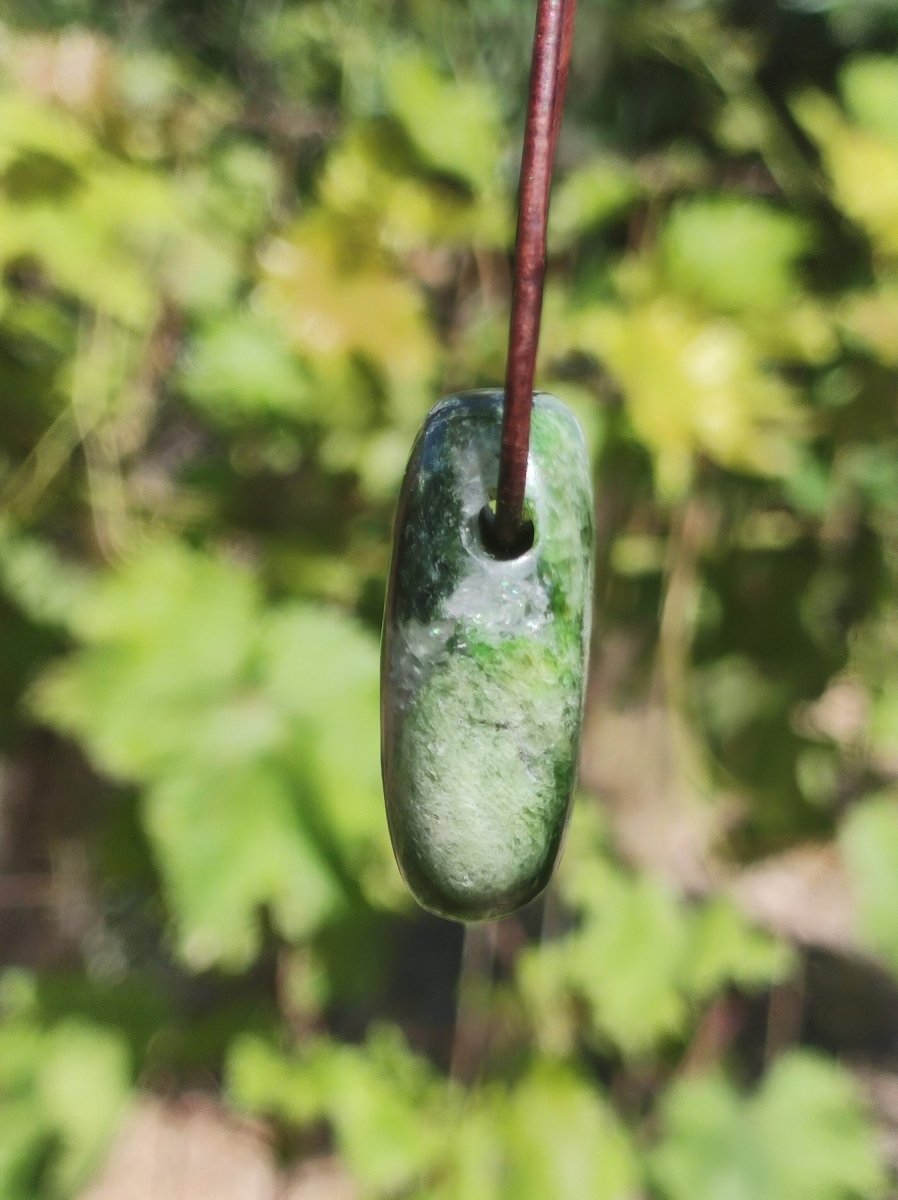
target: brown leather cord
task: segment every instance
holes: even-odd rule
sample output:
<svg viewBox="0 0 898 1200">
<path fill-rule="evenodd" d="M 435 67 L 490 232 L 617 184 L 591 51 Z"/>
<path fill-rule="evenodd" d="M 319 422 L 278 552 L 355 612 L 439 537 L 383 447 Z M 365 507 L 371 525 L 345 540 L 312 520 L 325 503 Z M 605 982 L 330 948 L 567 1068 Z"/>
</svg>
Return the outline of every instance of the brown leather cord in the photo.
<svg viewBox="0 0 898 1200">
<path fill-rule="evenodd" d="M 576 0 L 538 0 L 529 95 L 521 171 L 512 301 L 496 511 L 493 534 L 500 548 L 511 554 L 520 546 L 525 525 L 523 514 L 535 368 L 539 340 L 547 246 L 547 230 L 551 184 L 566 89 L 571 50 Z"/>
</svg>

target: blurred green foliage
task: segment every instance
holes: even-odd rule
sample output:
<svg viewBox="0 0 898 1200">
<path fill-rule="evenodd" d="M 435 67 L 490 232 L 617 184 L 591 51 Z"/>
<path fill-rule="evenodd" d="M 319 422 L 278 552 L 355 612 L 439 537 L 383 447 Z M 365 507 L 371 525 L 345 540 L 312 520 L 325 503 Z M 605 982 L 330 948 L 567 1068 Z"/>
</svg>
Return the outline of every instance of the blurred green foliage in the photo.
<svg viewBox="0 0 898 1200">
<path fill-rule="evenodd" d="M 815 844 L 837 858 L 853 898 L 843 955 L 898 973 L 898 424 L 898 10 L 892 0 L 763 3 L 581 0 L 571 94 L 555 193 L 540 379 L 579 413 L 595 456 L 600 530 L 595 680 L 580 803 L 558 881 L 544 906 L 494 931 L 490 966 L 461 965 L 452 929 L 414 913 L 394 868 L 381 809 L 377 725 L 378 634 L 393 505 L 415 428 L 441 393 L 501 381 L 531 12 L 512 0 L 306 0 L 109 5 L 96 0 L 10 0 L 0 33 L 0 956 L 0 1187 L 0 1200 L 74 1197 L 92 1176 L 138 1089 L 218 1088 L 228 1104 L 269 1121 L 289 1158 L 334 1148 L 362 1196 L 390 1198 L 868 1200 L 889 1193 L 889 1164 L 854 1066 L 810 1026 L 778 1041 L 777 1000 L 803 985 L 808 934 L 747 907 L 735 880 Z M 591 766 L 614 722 L 657 711 L 622 778 Z M 657 796 L 633 841 L 627 788 Z M 682 837 L 659 817 L 681 795 Z M 477 1028 L 487 1031 L 473 1066 L 463 1050 Z M 703 843 L 698 864 L 680 852 L 692 836 Z M 36 878 L 41 898 L 17 904 Z"/>
</svg>

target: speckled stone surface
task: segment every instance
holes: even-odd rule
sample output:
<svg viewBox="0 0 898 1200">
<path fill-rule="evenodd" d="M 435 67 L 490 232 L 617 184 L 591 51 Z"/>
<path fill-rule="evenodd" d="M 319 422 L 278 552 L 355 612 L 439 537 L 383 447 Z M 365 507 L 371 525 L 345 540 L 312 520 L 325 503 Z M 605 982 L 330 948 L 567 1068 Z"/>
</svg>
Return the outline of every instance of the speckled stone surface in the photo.
<svg viewBox="0 0 898 1200">
<path fill-rule="evenodd" d="M 591 610 L 593 537 L 593 502 L 587 449 L 577 420 L 561 402 L 545 394 L 535 395 L 526 496 L 536 535 L 532 549 L 506 562 L 491 555 L 483 543 L 478 516 L 495 491 L 502 412 L 502 391 L 479 391 L 446 398 L 431 410 L 414 446 L 399 501 L 385 616 L 382 664 L 382 766 L 389 827 L 399 867 L 420 904 L 442 915 L 468 922 L 506 915 L 535 897 L 548 882 L 560 848 L 576 774 Z"/>
</svg>

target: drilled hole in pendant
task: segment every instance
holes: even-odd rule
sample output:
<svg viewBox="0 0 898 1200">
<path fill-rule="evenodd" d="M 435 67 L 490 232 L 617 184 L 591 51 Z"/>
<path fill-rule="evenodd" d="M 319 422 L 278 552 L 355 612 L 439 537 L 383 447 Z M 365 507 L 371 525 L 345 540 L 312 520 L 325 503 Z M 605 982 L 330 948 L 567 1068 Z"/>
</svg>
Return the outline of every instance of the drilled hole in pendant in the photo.
<svg viewBox="0 0 898 1200">
<path fill-rule="evenodd" d="M 535 528 L 529 512 L 529 506 L 525 505 L 525 511 L 514 541 L 509 547 L 501 544 L 496 534 L 496 501 L 492 499 L 480 510 L 478 524 L 481 543 L 486 553 L 497 560 L 507 561 L 522 557 L 532 549 L 535 541 Z"/>
</svg>

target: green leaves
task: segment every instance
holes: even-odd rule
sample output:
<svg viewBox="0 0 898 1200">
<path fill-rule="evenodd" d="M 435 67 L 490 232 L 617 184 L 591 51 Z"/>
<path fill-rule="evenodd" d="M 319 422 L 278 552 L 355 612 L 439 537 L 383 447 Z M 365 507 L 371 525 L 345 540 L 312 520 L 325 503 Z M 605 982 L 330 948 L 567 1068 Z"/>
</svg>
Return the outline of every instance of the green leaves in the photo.
<svg viewBox="0 0 898 1200">
<path fill-rule="evenodd" d="M 175 179 L 148 166 L 122 161 L 99 143 L 86 126 L 46 104 L 22 94 L 0 94 L 0 172 L 6 183 L 1 200 L 0 262 L 33 261 L 46 273 L 54 288 L 128 325 L 142 330 L 156 317 L 163 287 L 189 303 L 208 300 L 212 289 L 225 290 L 234 281 L 227 240 L 210 236 L 202 226 L 204 195 L 198 199 Z M 79 236 L 71 237 L 73 222 Z"/>
<path fill-rule="evenodd" d="M 314 384 L 276 328 L 269 322 L 243 314 L 229 315 L 204 326 L 193 339 L 182 367 L 180 383 L 187 397 L 218 423 L 231 426 L 245 420 L 277 416 L 302 420 L 315 410 Z"/>
<path fill-rule="evenodd" d="M 829 178 L 834 199 L 847 215 L 867 232 L 878 252 L 890 258 L 898 254 L 898 150 L 894 122 L 887 109 L 878 107 L 880 100 L 887 100 L 896 87 L 896 65 L 894 60 L 859 59 L 847 66 L 841 80 L 846 101 L 857 122 L 847 120 L 838 108 L 820 94 L 813 93 L 800 97 L 795 106 L 797 117 L 819 144 Z"/>
<path fill-rule="evenodd" d="M 377 374 L 399 417 L 418 414 L 435 362 L 435 347 L 424 318 L 423 304 L 413 288 L 362 242 L 355 255 L 351 251 L 351 229 L 323 215 L 299 224 L 266 248 L 263 257 L 262 304 L 274 315 L 297 352 L 307 360 L 348 424 L 365 421 L 365 412 L 352 390 L 339 394 L 351 381 L 352 358 L 360 358 Z M 379 325 L 373 326 L 369 316 L 376 310 L 380 315 Z"/>
<path fill-rule="evenodd" d="M 652 1158 L 651 1166 L 660 1191 L 671 1200 L 684 1200 L 698 1193 L 724 1196 L 731 1200 L 747 1200 L 764 1195 L 768 1177 L 756 1145 L 746 1135 L 744 1116 L 737 1094 L 722 1078 L 706 1077 L 682 1082 L 667 1095 L 664 1102 L 665 1133 Z"/>
<path fill-rule="evenodd" d="M 601 157 L 566 174 L 554 188 L 550 213 L 550 240 L 554 250 L 574 244 L 583 234 L 599 228 L 633 204 L 642 191 L 635 173 L 630 166 L 609 157 Z"/>
<path fill-rule="evenodd" d="M 268 904 L 276 927 L 288 938 L 304 937 L 347 902 L 339 876 L 342 867 L 382 899 L 394 888 L 380 815 L 377 766 L 376 647 L 368 636 L 340 614 L 296 606 L 265 611 L 249 573 L 224 559 L 191 552 L 174 542 L 155 542 L 120 570 L 99 582 L 74 619 L 85 646 L 49 673 L 34 692 L 41 717 L 80 739 L 101 769 L 144 788 L 145 820 L 175 919 L 179 954 L 196 969 L 218 964 L 235 970 L 251 961 L 259 946 L 258 907 Z"/>
<path fill-rule="evenodd" d="M 822 1200 L 849 1200 L 853 1197 L 873 1198 L 884 1195 L 886 1182 L 856 1089 L 846 1072 L 829 1061 L 808 1051 L 794 1051 L 777 1060 L 760 1089 L 746 1101 L 719 1076 L 683 1080 L 672 1088 L 663 1101 L 664 1134 L 650 1158 L 651 1173 L 664 1200 L 686 1200 L 697 1195 L 713 1195 L 735 1200 L 787 1200 L 810 1195 Z"/>
<path fill-rule="evenodd" d="M 727 312 L 784 305 L 797 293 L 796 261 L 807 246 L 807 230 L 797 218 L 758 201 L 736 196 L 723 196 L 705 200 L 692 200 L 674 207 L 664 226 L 661 245 L 662 266 L 675 288 L 709 306 Z"/>
<path fill-rule="evenodd" d="M 389 108 L 400 123 L 417 151 L 429 167 L 450 175 L 468 185 L 474 193 L 490 190 L 498 162 L 501 128 L 499 111 L 492 92 L 483 82 L 442 79 L 428 62 L 420 57 L 399 57 L 390 62 L 385 71 L 385 92 Z"/>
<path fill-rule="evenodd" d="M 898 140 L 898 117 L 895 112 L 898 101 L 898 59 L 893 57 L 866 56 L 852 58 L 846 64 L 840 76 L 841 90 L 847 107 L 852 116 L 865 128 L 890 140 Z"/>
<path fill-rule="evenodd" d="M 396 876 L 387 844 L 380 803 L 381 791 L 379 760 L 379 657 L 375 641 L 357 625 L 311 606 L 294 606 L 272 613 L 264 638 L 264 652 L 268 665 L 267 692 L 293 728 L 309 731 L 296 748 L 303 756 L 303 772 L 320 798 L 338 846 L 369 887 L 395 894 Z"/>
<path fill-rule="evenodd" d="M 895 896 L 898 885 L 898 806 L 893 796 L 886 794 L 863 801 L 849 813 L 840 831 L 840 842 L 858 902 L 861 932 L 873 949 L 881 955 L 893 972 L 898 972 L 898 911 L 895 904 Z"/>
<path fill-rule="evenodd" d="M 573 1200 L 587 1192 L 598 1200 L 627 1200 L 638 1187 L 639 1170 L 629 1139 L 603 1096 L 570 1069 L 543 1063 L 528 1070 L 508 1088 L 489 1088 L 469 1098 L 443 1085 L 426 1062 L 412 1055 L 394 1034 L 380 1029 L 360 1048 L 321 1041 L 305 1048 L 299 1058 L 284 1058 L 259 1039 L 243 1038 L 235 1044 L 228 1065 L 229 1092 L 236 1103 L 248 1111 L 274 1113 L 290 1125 L 306 1126 L 323 1117 L 328 1121 L 343 1159 L 366 1196 L 379 1196 L 402 1190 L 417 1199 L 476 1195 L 484 1200 Z"/>
<path fill-rule="evenodd" d="M 790 959 L 785 949 L 746 923 L 731 905 L 721 900 L 689 908 L 667 890 L 650 878 L 629 876 L 601 857 L 577 847 L 562 866 L 564 894 L 581 919 L 577 928 L 557 940 L 523 953 L 519 963 L 519 984 L 538 1040 L 547 1052 L 570 1054 L 574 1048 L 578 1025 L 575 1014 L 587 1013 L 588 1019 L 582 1031 L 594 1047 L 609 1043 L 629 1054 L 645 1053 L 664 1041 L 679 1038 L 688 1026 L 694 1007 L 730 983 L 751 990 L 765 987 L 786 973 Z M 585 836 L 578 832 L 575 818 L 574 838 Z"/>
<path fill-rule="evenodd" d="M 762 352 L 742 326 L 723 318 L 705 319 L 674 298 L 664 295 L 623 312 L 605 310 L 584 318 L 583 331 L 622 386 L 636 437 L 654 453 L 660 492 L 671 498 L 682 495 L 689 483 L 695 454 L 704 454 L 732 470 L 784 476 L 794 466 L 797 419 L 793 394 L 787 383 L 768 368 Z"/>
<path fill-rule="evenodd" d="M 28 1200 L 37 1193 L 51 1200 L 70 1196 L 90 1178 L 108 1141 L 122 1117 L 129 1092 L 131 1070 L 127 1052 L 121 1037 L 87 1021 L 71 1018 L 45 1030 L 34 1021 L 27 1004 L 0 1011 L 0 1145 L 0 1192 L 5 1200 Z M 10 975 L 0 982 L 6 997 L 18 990 L 16 978 Z"/>
<path fill-rule="evenodd" d="M 507 1099 L 507 1107 L 500 1125 L 506 1154 L 499 1196 L 524 1200 L 539 1200 L 550 1195 L 555 1200 L 574 1200 L 585 1195 L 601 1200 L 623 1200 L 636 1192 L 640 1175 L 632 1146 L 607 1102 L 590 1086 L 570 1071 L 546 1065 L 537 1067 L 515 1085 Z"/>
<path fill-rule="evenodd" d="M 147 831 L 155 848 L 177 924 L 177 945 L 180 956 L 196 970 L 217 965 L 234 970 L 246 967 L 258 953 L 260 939 L 258 908 L 268 905 L 275 927 L 287 938 L 298 939 L 310 933 L 338 907 L 341 896 L 337 882 L 303 824 L 293 777 L 263 760 L 255 760 L 251 767 L 173 773 L 148 790 L 144 807 Z"/>
<path fill-rule="evenodd" d="M 80 735 L 100 768 L 129 782 L 160 776 L 173 760 L 229 756 L 231 747 L 215 736 L 214 720 L 229 689 L 236 689 L 249 672 L 258 597 L 250 575 L 221 559 L 192 553 L 172 540 L 152 543 L 125 567 L 102 578 L 83 607 L 73 615 L 73 624 L 87 644 L 80 656 L 50 672 L 36 692 L 35 704 L 42 716 L 67 732 Z M 205 736 L 200 746 L 195 741 L 198 728 Z"/>
<path fill-rule="evenodd" d="M 62 1149 L 51 1170 L 51 1189 L 64 1196 L 80 1181 L 88 1178 L 108 1140 L 120 1119 L 130 1088 L 130 1073 L 127 1053 L 119 1037 L 89 1024 L 72 1020 L 59 1023 L 46 1036 L 38 1053 L 42 1061 L 36 1079 L 36 1097 L 45 1126 L 61 1137 Z"/>
<path fill-rule="evenodd" d="M 432 1173 L 451 1146 L 447 1119 L 458 1115 L 458 1109 L 425 1062 L 412 1056 L 394 1032 L 383 1030 L 373 1035 L 364 1047 L 350 1047 L 323 1041 L 306 1049 L 300 1059 L 284 1059 L 259 1040 L 246 1038 L 235 1044 L 228 1067 L 230 1093 L 237 1104 L 253 1111 L 274 1112 L 293 1124 L 306 1125 L 323 1117 L 330 1123 L 342 1155 L 368 1196 L 384 1195 L 406 1188 Z"/>
<path fill-rule="evenodd" d="M 135 251 L 141 241 L 145 247 L 155 233 L 171 232 L 176 222 L 165 183 L 148 172 L 124 165 L 103 153 L 83 127 L 70 118 L 23 95 L 0 96 L 0 167 L 8 184 L 0 204 L 3 231 L 0 237 L 0 259 L 4 264 L 26 257 L 37 262 L 64 293 L 72 294 L 130 324 L 142 325 L 152 317 L 154 295 Z M 70 236 L 72 220 L 80 231 L 77 239 Z"/>
</svg>

